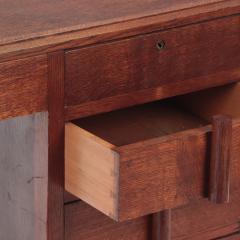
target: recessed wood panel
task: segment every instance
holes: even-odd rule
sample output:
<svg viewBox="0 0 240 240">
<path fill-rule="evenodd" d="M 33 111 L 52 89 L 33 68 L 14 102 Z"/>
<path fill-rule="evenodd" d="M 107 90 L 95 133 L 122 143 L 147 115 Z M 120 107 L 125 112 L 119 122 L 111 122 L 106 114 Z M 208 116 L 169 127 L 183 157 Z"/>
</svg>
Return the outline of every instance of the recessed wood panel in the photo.
<svg viewBox="0 0 240 240">
<path fill-rule="evenodd" d="M 41 56 L 32 57 L 19 60 L 1 63 L 0 64 L 0 120 L 17 116 L 25 115 L 36 112 L 47 110 L 47 59 L 45 55 L 39 55 Z"/>
</svg>

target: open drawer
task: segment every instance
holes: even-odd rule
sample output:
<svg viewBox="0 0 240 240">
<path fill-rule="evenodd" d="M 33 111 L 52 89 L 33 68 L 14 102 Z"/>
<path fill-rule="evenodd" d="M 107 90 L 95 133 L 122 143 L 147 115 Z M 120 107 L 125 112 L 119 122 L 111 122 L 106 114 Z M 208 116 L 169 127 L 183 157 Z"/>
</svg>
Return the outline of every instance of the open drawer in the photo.
<svg viewBox="0 0 240 240">
<path fill-rule="evenodd" d="M 138 217 L 151 213 L 189 203 L 190 201 L 207 196 L 208 188 L 209 163 L 211 146 L 211 116 L 218 114 L 229 114 L 233 116 L 233 136 L 231 170 L 231 192 L 238 187 L 240 179 L 240 162 L 238 158 L 240 151 L 240 120 L 237 119 L 240 114 L 240 84 L 235 84 L 229 86 L 217 88 L 169 100 L 152 103 L 99 115 L 81 119 L 71 123 L 67 123 L 65 129 L 65 186 L 66 190 L 117 221 L 121 221 Z"/>
</svg>

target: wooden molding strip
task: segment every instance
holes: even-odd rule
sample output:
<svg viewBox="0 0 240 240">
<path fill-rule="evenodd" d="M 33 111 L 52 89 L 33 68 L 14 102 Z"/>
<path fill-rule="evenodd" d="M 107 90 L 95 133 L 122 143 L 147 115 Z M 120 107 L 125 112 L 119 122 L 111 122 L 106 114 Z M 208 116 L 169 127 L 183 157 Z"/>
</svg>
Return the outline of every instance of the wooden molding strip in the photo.
<svg viewBox="0 0 240 240">
<path fill-rule="evenodd" d="M 210 200 L 214 203 L 229 203 L 230 181 L 230 167 L 232 147 L 232 117 L 225 115 L 217 115 L 213 117 L 213 125 L 212 140 L 211 153 L 210 176 Z"/>
<path fill-rule="evenodd" d="M 49 91 L 48 98 L 49 120 L 49 138 L 48 181 L 48 202 L 47 233 L 48 239 L 53 240 L 64 240 L 64 180 L 64 54 L 61 50 L 60 52 L 55 52 L 48 55 L 48 68 L 49 72 L 48 87 Z"/>
<path fill-rule="evenodd" d="M 152 240 L 171 240 L 171 210 L 169 209 L 152 215 Z"/>
</svg>

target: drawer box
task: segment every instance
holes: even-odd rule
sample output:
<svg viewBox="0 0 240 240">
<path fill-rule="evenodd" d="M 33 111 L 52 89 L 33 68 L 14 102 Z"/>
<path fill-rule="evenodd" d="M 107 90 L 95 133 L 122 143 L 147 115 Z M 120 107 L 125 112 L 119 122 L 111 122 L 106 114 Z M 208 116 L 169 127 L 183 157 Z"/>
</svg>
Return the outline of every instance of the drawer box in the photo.
<svg viewBox="0 0 240 240">
<path fill-rule="evenodd" d="M 205 147 L 205 139 L 208 128 L 199 128 L 202 124 L 201 120 L 189 114 L 186 114 L 163 103 L 154 103 L 139 107 L 135 107 L 77 121 L 66 125 L 66 148 L 65 165 L 66 173 L 65 177 L 66 181 L 66 190 L 75 195 L 106 214 L 116 220 L 123 220 L 147 214 L 154 211 L 179 204 L 183 201 L 182 196 L 178 197 L 177 191 L 186 191 L 186 189 L 177 190 L 178 172 L 178 160 L 182 165 L 183 171 L 186 164 L 191 164 L 193 149 L 199 146 L 202 158 L 200 160 L 204 165 Z M 192 192 L 193 195 L 201 195 L 201 190 L 200 182 L 194 182 L 195 189 Z M 187 151 L 190 156 L 186 163 L 181 163 L 184 157 L 183 151 Z M 200 178 L 204 177 L 193 167 L 193 170 Z M 198 128 L 196 130 L 184 132 L 183 130 L 190 128 Z M 181 176 L 187 178 L 187 173 L 181 173 Z M 175 134 L 173 133 L 180 131 L 180 133 Z"/>
<path fill-rule="evenodd" d="M 66 114 L 68 119 L 72 119 L 93 114 L 147 102 L 214 86 L 221 85 L 228 82 L 232 82 L 240 79 L 240 43 L 240 16 L 236 16 L 216 20 L 139 36 L 103 44 L 100 44 L 80 49 L 66 51 L 66 71 L 65 96 Z"/>
<path fill-rule="evenodd" d="M 82 119 L 66 124 L 65 131 L 65 187 L 67 191 L 85 201 L 115 220 L 120 221 L 134 218 L 165 209 L 172 208 L 206 196 L 208 174 L 211 131 L 211 125 L 208 124 L 210 115 L 222 113 L 230 114 L 234 117 L 233 126 L 233 144 L 231 182 L 232 190 L 238 187 L 240 179 L 240 163 L 237 158 L 240 153 L 240 121 L 236 118 L 240 115 L 240 111 L 235 103 L 240 101 L 240 84 L 214 89 L 206 94 L 204 92 L 167 101 L 157 102 Z M 178 106 L 174 108 L 174 102 L 177 102 Z M 182 104 L 184 108 L 178 107 Z"/>
</svg>

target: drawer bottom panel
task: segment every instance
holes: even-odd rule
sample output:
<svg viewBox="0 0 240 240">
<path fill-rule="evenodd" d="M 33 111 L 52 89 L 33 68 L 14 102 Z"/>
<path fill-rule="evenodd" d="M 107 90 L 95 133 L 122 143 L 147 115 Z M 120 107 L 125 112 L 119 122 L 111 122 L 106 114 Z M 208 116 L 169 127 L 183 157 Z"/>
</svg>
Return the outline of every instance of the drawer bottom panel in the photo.
<svg viewBox="0 0 240 240">
<path fill-rule="evenodd" d="M 216 205 L 211 203 L 206 199 L 201 200 L 194 202 L 190 205 L 174 209 L 172 216 L 172 239 L 177 240 L 193 240 L 228 239 L 240 239 L 238 235 L 231 235 L 240 231 L 240 224 L 239 220 L 240 214 L 240 191 L 231 196 L 231 203 L 229 204 Z M 77 202 L 65 205 L 65 239 L 70 240 L 147 240 L 151 239 L 151 216 L 144 217 L 121 223 L 115 222 L 93 208 L 83 202 Z"/>
</svg>

